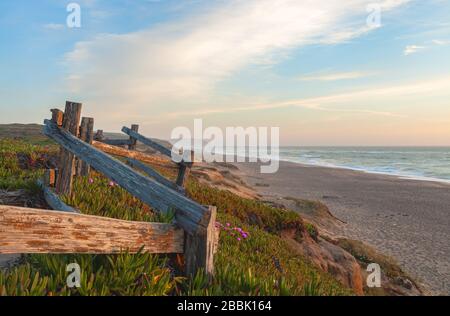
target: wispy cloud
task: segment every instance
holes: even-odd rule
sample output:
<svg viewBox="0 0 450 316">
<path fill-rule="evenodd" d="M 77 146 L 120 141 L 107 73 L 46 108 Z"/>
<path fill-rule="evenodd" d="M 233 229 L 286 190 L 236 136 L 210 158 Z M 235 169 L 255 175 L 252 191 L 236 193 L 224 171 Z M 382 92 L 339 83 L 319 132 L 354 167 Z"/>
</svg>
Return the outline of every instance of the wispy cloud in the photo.
<svg viewBox="0 0 450 316">
<path fill-rule="evenodd" d="M 339 106 L 356 103 L 363 104 L 369 101 L 378 100 L 385 98 L 395 98 L 409 96 L 415 96 L 428 97 L 440 92 L 447 91 L 450 87 L 450 77 L 444 77 L 431 80 L 416 82 L 392 86 L 386 86 L 362 89 L 343 93 L 310 98 L 289 100 L 256 104 L 252 104 L 235 107 L 224 107 L 216 109 L 207 108 L 197 111 L 175 112 L 169 114 L 172 116 L 179 116 L 183 115 L 194 116 L 199 116 L 223 113 L 237 113 L 243 111 L 256 111 L 292 107 L 306 108 L 314 110 L 334 112 L 362 113 L 376 115 L 396 117 L 404 117 L 404 115 L 387 111 L 378 111 L 354 108 L 339 108 Z"/>
<path fill-rule="evenodd" d="M 404 55 L 406 56 L 414 54 L 425 49 L 426 48 L 425 46 L 413 45 L 409 45 L 405 47 L 404 51 Z"/>
<path fill-rule="evenodd" d="M 145 111 L 145 114 L 168 111 L 180 105 L 204 104 L 214 99 L 214 89 L 217 83 L 245 66 L 253 64 L 265 64 L 285 58 L 293 48 L 316 43 L 337 43 L 362 35 L 369 31 L 366 24 L 366 6 L 371 0 L 347 0 L 344 6 L 341 0 L 324 0 L 310 1 L 288 0 L 232 0 L 225 2 L 221 2 L 212 9 L 189 17 L 181 21 L 167 23 L 150 29 L 128 34 L 101 34 L 91 40 L 77 43 L 73 51 L 67 54 L 66 63 L 69 74 L 67 81 L 72 92 L 79 93 L 93 105 L 108 107 L 108 112 L 112 113 L 127 104 L 129 112 Z M 385 11 L 393 9 L 409 0 L 385 0 L 380 2 Z"/>
<path fill-rule="evenodd" d="M 434 39 L 436 40 L 432 40 L 432 43 L 436 45 L 442 46 L 446 45 L 450 45 L 450 40 L 440 40 Z"/>
<path fill-rule="evenodd" d="M 404 51 L 404 55 L 406 56 L 417 53 L 417 52 L 422 51 L 433 46 L 443 46 L 450 45 L 450 40 L 433 39 L 435 40 L 431 40 L 431 42 L 428 42 L 428 46 L 420 45 L 409 45 L 405 47 Z"/>
<path fill-rule="evenodd" d="M 300 80 L 305 81 L 334 81 L 345 80 L 358 79 L 370 76 L 374 75 L 372 74 L 374 73 L 355 71 L 351 71 L 353 72 L 345 72 L 327 73 L 317 74 L 307 75 L 299 77 Z"/>
</svg>

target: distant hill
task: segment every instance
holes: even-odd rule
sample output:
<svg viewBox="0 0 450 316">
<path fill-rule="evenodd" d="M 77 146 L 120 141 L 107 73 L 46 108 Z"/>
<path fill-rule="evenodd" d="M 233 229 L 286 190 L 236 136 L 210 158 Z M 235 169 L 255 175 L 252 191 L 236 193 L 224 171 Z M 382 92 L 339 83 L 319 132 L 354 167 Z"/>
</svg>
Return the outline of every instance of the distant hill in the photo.
<svg viewBox="0 0 450 316">
<path fill-rule="evenodd" d="M 43 125 L 37 124 L 0 124 L 0 139 L 9 138 L 16 138 L 23 139 L 29 142 L 43 144 L 41 143 L 52 142 L 48 137 L 44 135 L 42 131 Z M 129 137 L 122 133 L 104 132 L 104 136 L 108 139 L 128 139 Z M 151 139 L 166 147 L 171 148 L 171 144 L 167 141 L 158 139 Z M 143 149 L 142 146 L 138 146 Z"/>
<path fill-rule="evenodd" d="M 36 124 L 0 124 L 0 139 L 9 138 L 18 138 L 26 140 L 35 143 L 49 142 L 49 140 L 42 132 L 42 125 Z"/>
</svg>

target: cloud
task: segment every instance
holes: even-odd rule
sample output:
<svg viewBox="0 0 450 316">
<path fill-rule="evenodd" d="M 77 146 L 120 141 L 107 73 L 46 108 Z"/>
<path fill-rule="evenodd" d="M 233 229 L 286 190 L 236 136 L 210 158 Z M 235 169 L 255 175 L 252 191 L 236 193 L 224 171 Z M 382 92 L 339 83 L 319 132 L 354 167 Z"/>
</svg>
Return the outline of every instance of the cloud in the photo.
<svg viewBox="0 0 450 316">
<path fill-rule="evenodd" d="M 347 108 L 341 108 L 335 107 L 344 105 L 357 103 L 362 104 L 368 101 L 379 100 L 383 98 L 391 98 L 410 96 L 428 96 L 447 91 L 450 86 L 450 77 L 443 77 L 431 80 L 416 82 L 393 86 L 383 86 L 352 91 L 344 93 L 301 99 L 297 99 L 249 105 L 243 105 L 232 108 L 227 108 L 213 109 L 207 108 L 198 111 L 180 112 L 174 112 L 169 115 L 174 116 L 179 116 L 183 115 L 192 116 L 198 116 L 225 113 L 235 113 L 243 111 L 257 111 L 292 107 L 305 108 L 314 110 L 334 112 L 342 112 L 361 113 L 385 116 L 398 117 L 404 116 L 386 111 L 375 111 L 363 109 Z"/>
<path fill-rule="evenodd" d="M 432 43 L 436 45 L 442 46 L 446 45 L 450 45 L 450 40 L 432 40 Z"/>
<path fill-rule="evenodd" d="M 404 55 L 406 56 L 417 53 L 418 52 L 426 48 L 425 46 L 411 45 L 409 45 L 405 47 L 404 51 Z"/>
<path fill-rule="evenodd" d="M 194 108 L 215 100 L 214 89 L 220 81 L 232 75 L 245 66 L 256 64 L 270 64 L 287 57 L 293 48 L 319 43 L 338 43 L 364 34 L 371 30 L 366 25 L 366 6 L 371 0 L 347 0 L 344 6 L 341 0 L 249 0 L 243 1 L 231 0 L 226 2 L 220 1 L 213 7 L 179 21 L 170 21 L 152 28 L 128 34 L 101 34 L 88 41 L 78 42 L 73 50 L 66 55 L 65 62 L 68 71 L 67 84 L 72 94 L 78 94 L 100 111 L 107 109 L 108 115 L 120 117 L 126 103 L 128 113 L 150 116 L 185 107 Z M 385 11 L 393 9 L 409 1 L 406 0 L 385 0 L 380 2 Z"/>
<path fill-rule="evenodd" d="M 405 47 L 404 54 L 406 56 L 413 54 L 414 54 L 427 48 L 429 47 L 425 46 L 413 45 L 409 45 Z M 443 46 L 450 45 L 450 40 L 441 40 L 435 39 L 431 41 L 432 44 L 436 46 Z"/>
<path fill-rule="evenodd" d="M 345 80 L 358 79 L 366 77 L 373 75 L 373 73 L 370 73 L 355 71 L 351 72 L 347 72 L 329 73 L 324 74 L 308 75 L 300 77 L 299 79 L 303 81 L 332 81 Z"/>
</svg>

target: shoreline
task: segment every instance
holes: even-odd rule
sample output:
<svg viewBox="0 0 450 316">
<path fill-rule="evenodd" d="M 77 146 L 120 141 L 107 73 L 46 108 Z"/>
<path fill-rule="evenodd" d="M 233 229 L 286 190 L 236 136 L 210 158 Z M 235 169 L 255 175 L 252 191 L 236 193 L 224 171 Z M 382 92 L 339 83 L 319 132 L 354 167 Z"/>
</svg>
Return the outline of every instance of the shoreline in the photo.
<svg viewBox="0 0 450 316">
<path fill-rule="evenodd" d="M 297 161 L 286 159 L 279 157 L 279 159 L 272 159 L 279 162 L 283 162 L 296 164 L 306 166 L 310 166 L 326 168 L 350 170 L 369 174 L 382 175 L 397 177 L 402 179 L 442 183 L 450 185 L 450 179 L 439 178 L 435 177 L 410 174 L 406 174 L 391 172 L 386 172 L 366 169 L 362 168 L 346 166 L 335 165 L 331 163 L 315 163 L 311 162 Z M 223 162 L 225 162 L 227 156 L 232 157 L 233 161 L 228 163 L 235 164 L 241 163 L 236 161 L 237 157 L 245 158 L 247 162 L 250 158 L 258 160 L 257 164 L 261 164 L 257 156 L 248 156 L 238 155 L 224 155 Z M 431 147 L 434 148 L 448 148 L 446 147 Z"/>
<path fill-rule="evenodd" d="M 388 174 L 373 173 L 345 168 L 335 168 L 280 160 L 280 170 L 274 174 L 261 174 L 259 169 L 260 163 L 233 163 L 240 171 L 240 176 L 266 200 L 276 203 L 292 205 L 292 198 L 314 200 L 320 201 L 328 206 L 331 212 L 340 221 L 335 221 L 334 225 L 326 225 L 325 229 L 337 235 L 362 241 L 395 258 L 405 270 L 423 284 L 424 288 L 435 294 L 450 294 L 450 265 L 448 261 L 450 254 L 450 233 L 449 229 L 450 225 L 450 183 L 406 178 Z"/>
<path fill-rule="evenodd" d="M 352 171 L 361 172 L 369 174 L 380 175 L 395 177 L 400 179 L 420 181 L 441 183 L 450 185 L 450 179 L 445 179 L 430 177 L 414 175 L 401 174 L 397 173 L 393 173 L 378 171 L 369 170 L 360 168 L 334 165 L 330 164 L 330 165 L 301 162 L 298 162 L 290 160 L 286 160 L 280 159 L 279 162 L 287 162 L 296 164 L 301 165 L 307 167 L 307 166 L 327 168 L 336 169 L 350 170 Z"/>
</svg>

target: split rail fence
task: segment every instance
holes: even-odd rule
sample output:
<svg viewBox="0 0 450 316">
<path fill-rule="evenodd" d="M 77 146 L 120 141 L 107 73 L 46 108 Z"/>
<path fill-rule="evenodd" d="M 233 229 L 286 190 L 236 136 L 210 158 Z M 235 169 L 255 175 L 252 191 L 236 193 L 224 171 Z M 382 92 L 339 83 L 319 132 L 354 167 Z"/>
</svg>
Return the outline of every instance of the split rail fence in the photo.
<svg viewBox="0 0 450 316">
<path fill-rule="evenodd" d="M 201 269 L 211 276 L 214 272 L 213 258 L 217 247 L 218 235 L 215 228 L 216 208 L 212 206 L 203 206 L 185 196 L 184 187 L 193 163 L 183 161 L 175 165 L 178 169 L 178 176 L 175 182 L 169 180 L 145 163 L 167 163 L 168 159 L 136 151 L 136 145 L 138 141 L 150 147 L 171 159 L 172 150 L 140 134 L 138 125 L 134 125 L 130 128 L 125 127 L 121 130 L 129 136 L 129 140 L 106 140 L 101 137 L 102 132 L 98 131 L 94 141 L 94 118 L 81 117 L 82 103 L 66 102 L 65 111 L 52 110 L 52 118 L 44 121 L 44 133 L 60 145 L 58 170 L 47 170 L 43 179 L 39 181 L 47 202 L 54 211 L 6 206 L 0 206 L 0 253 L 52 253 L 111 254 L 123 252 L 135 253 L 141 250 L 151 253 L 171 253 L 184 254 L 185 270 L 186 275 L 192 275 Z M 74 176 L 88 176 L 91 168 L 103 174 L 156 211 L 161 213 L 174 212 L 174 222 L 170 224 L 126 221 L 82 214 L 77 210 L 61 201 L 60 195 L 71 194 Z M 110 155 L 127 157 L 126 164 Z M 129 146 L 127 149 L 118 146 Z"/>
</svg>

